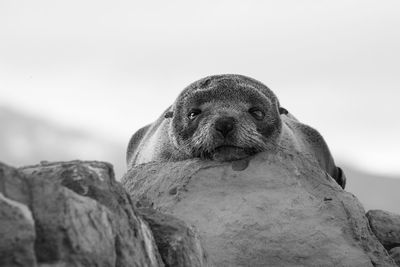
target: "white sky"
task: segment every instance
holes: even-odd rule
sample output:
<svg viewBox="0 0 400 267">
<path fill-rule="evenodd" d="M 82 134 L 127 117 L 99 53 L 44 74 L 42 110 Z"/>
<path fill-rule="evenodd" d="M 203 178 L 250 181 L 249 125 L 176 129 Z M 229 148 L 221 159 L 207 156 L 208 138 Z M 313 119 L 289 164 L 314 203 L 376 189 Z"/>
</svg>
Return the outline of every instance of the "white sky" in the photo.
<svg viewBox="0 0 400 267">
<path fill-rule="evenodd" d="M 262 81 L 278 95 L 282 104 L 302 121 L 318 129 L 325 137 L 334 155 L 366 169 L 383 173 L 400 173 L 399 155 L 400 73 L 400 1 L 297 0 L 265 1 L 115 1 L 93 0 L 85 1 L 35 0 L 0 0 L 0 103 L 21 109 L 70 126 L 97 132 L 126 144 L 131 134 L 140 127 L 156 119 L 187 84 L 206 75 L 221 73 L 237 73 L 247 75 Z"/>
</svg>

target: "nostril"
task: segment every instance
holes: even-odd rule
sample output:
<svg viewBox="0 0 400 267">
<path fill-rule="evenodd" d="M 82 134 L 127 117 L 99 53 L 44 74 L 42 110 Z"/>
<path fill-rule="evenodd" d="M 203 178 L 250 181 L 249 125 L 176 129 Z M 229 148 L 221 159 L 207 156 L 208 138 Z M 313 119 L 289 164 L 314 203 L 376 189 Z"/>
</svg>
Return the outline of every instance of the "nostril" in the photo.
<svg viewBox="0 0 400 267">
<path fill-rule="evenodd" d="M 225 137 L 233 130 L 234 126 L 234 119 L 231 117 L 225 117 L 217 120 L 215 124 L 215 129 L 219 132 Z"/>
<path fill-rule="evenodd" d="M 233 128 L 233 124 L 231 123 L 219 123 L 221 124 L 217 124 L 216 129 L 218 131 L 223 133 L 227 133 L 231 131 Z"/>
</svg>

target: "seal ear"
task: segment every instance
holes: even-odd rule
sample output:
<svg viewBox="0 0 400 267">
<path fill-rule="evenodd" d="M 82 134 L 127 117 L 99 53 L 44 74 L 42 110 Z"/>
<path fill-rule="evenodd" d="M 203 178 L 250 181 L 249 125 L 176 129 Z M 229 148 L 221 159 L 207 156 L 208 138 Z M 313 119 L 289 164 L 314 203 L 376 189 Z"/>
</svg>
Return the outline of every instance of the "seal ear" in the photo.
<svg viewBox="0 0 400 267">
<path fill-rule="evenodd" d="M 281 107 L 279 107 L 279 114 L 280 114 L 283 115 L 281 114 L 287 115 L 289 113 L 285 108 Z"/>
<path fill-rule="evenodd" d="M 173 116 L 173 111 L 169 111 L 164 114 L 164 118 L 172 118 Z"/>
</svg>

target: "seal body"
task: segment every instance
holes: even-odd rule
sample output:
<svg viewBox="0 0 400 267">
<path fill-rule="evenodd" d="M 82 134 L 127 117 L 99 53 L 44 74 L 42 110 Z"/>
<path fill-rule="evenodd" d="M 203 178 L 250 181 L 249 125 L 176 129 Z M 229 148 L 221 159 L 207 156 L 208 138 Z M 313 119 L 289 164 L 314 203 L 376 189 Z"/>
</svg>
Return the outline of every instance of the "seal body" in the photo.
<svg viewBox="0 0 400 267">
<path fill-rule="evenodd" d="M 336 167 L 328 147 L 320 134 L 314 129 L 300 122 L 292 115 L 280 106 L 278 99 L 272 91 L 260 82 L 245 76 L 228 74 L 230 75 L 218 75 L 206 77 L 191 84 L 183 90 L 174 103 L 155 122 L 140 129 L 132 137 L 127 148 L 127 160 L 128 168 L 144 163 L 155 161 L 176 161 L 194 158 L 222 161 L 231 161 L 243 159 L 263 151 L 274 152 L 278 146 L 303 153 L 316 162 L 344 188 L 345 178 L 340 168 Z"/>
</svg>

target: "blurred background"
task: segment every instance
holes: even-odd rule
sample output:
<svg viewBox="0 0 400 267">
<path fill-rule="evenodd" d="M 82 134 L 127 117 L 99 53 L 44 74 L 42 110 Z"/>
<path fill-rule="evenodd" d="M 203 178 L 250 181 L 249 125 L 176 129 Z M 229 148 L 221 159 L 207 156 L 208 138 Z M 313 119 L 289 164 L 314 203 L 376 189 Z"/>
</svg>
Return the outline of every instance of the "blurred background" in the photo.
<svg viewBox="0 0 400 267">
<path fill-rule="evenodd" d="M 125 149 L 131 135 L 142 126 L 153 121 L 171 104 L 182 89 L 191 82 L 210 74 L 235 73 L 250 76 L 263 82 L 275 92 L 283 105 L 301 121 L 319 130 L 325 138 L 337 162 L 345 170 L 348 180 L 347 190 L 355 194 L 368 209 L 378 208 L 400 213 L 400 166 L 399 162 L 400 112 L 400 0 L 324 1 L 302 0 L 256 1 L 215 0 L 211 1 L 115 1 L 0 0 L 0 161 L 13 166 L 35 164 L 43 160 L 50 161 L 79 159 L 108 161 L 114 165 L 118 180 L 125 171 Z"/>
</svg>

